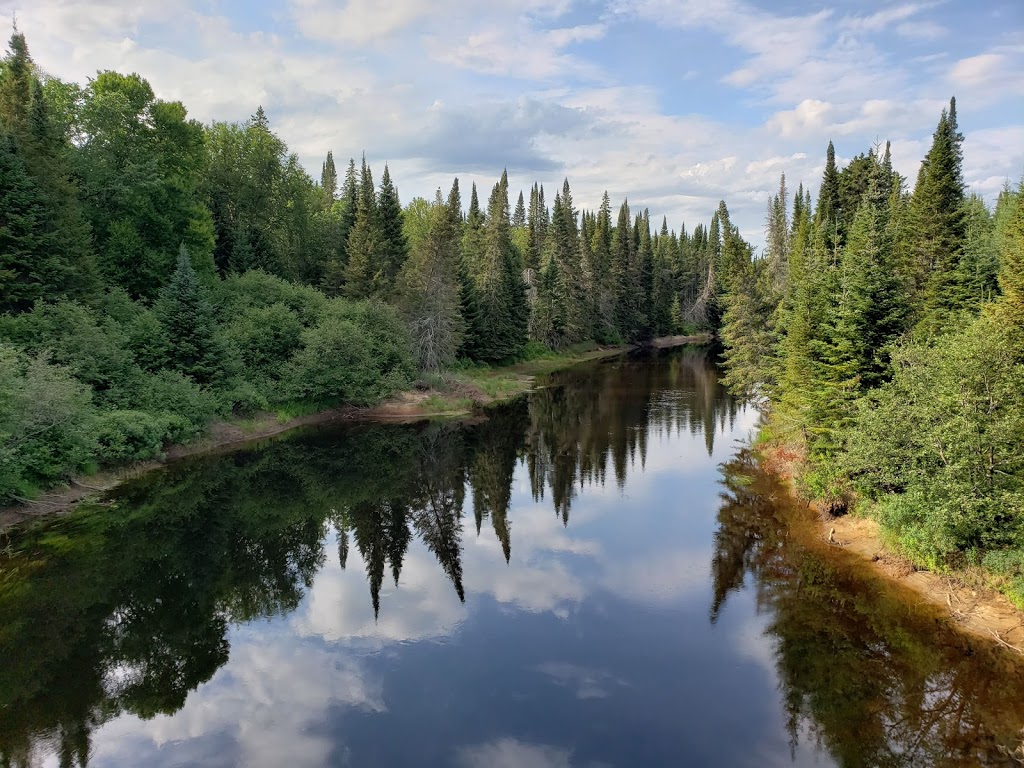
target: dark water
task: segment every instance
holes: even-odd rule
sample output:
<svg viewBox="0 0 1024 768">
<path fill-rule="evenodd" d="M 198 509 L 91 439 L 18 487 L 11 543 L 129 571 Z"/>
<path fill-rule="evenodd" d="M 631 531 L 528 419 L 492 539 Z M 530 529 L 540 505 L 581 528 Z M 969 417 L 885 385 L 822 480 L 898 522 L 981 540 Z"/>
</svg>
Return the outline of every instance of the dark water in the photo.
<svg viewBox="0 0 1024 768">
<path fill-rule="evenodd" d="M 314 431 L 253 449 L 174 465 L 120 490 L 110 504 L 7 539 L 0 572 L 0 766 L 432 766 L 516 768 L 623 766 L 1011 766 L 1024 724 L 1024 672 L 1006 653 L 970 644 L 824 546 L 800 543 L 791 526 L 808 525 L 741 447 L 757 417 L 728 397 L 699 351 L 687 350 L 615 360 L 560 374 L 552 386 L 498 411 L 481 424 L 432 423 Z"/>
</svg>

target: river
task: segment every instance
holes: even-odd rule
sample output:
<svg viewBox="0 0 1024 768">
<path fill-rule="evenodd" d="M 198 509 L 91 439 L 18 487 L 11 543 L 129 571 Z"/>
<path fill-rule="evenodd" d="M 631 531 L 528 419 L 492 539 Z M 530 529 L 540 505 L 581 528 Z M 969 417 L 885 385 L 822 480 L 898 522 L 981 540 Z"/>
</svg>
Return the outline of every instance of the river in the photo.
<svg viewBox="0 0 1024 768">
<path fill-rule="evenodd" d="M 611 766 L 1013 766 L 1024 728 L 1024 669 L 1011 654 L 957 634 L 924 607 L 808 533 L 813 523 L 745 449 L 758 415 L 726 394 L 701 349 L 688 348 L 613 358 L 554 374 L 546 386 L 471 423 L 449 421 L 310 429 L 241 450 L 178 462 L 123 486 L 99 504 L 26 531 L 8 533 L 0 560 L 0 766 L 450 766 L 454 768 L 593 768 Z"/>
</svg>

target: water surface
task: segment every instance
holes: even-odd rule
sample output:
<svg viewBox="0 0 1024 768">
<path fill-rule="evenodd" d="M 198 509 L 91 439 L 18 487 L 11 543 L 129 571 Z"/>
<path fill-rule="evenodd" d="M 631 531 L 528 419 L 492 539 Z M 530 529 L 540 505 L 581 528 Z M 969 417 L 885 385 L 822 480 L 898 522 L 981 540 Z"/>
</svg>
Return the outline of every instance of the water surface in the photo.
<svg viewBox="0 0 1024 768">
<path fill-rule="evenodd" d="M 0 571 L 0 766 L 430 766 L 522 768 L 621 766 L 1010 766 L 1024 726 L 1024 672 L 1010 656 L 950 633 L 932 615 L 834 553 L 788 534 L 806 521 L 742 447 L 758 416 L 726 395 L 701 351 L 689 349 L 619 358 L 557 374 L 551 385 L 470 425 L 448 422 L 312 430 L 246 450 L 178 463 L 123 487 L 105 505 L 9 538 Z"/>
</svg>

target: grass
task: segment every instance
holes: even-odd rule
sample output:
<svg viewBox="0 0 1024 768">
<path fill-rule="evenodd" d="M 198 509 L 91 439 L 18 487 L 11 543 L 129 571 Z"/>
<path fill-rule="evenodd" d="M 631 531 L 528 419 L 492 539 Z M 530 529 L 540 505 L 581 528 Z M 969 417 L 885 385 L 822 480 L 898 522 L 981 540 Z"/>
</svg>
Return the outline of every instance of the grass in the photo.
<svg viewBox="0 0 1024 768">
<path fill-rule="evenodd" d="M 426 411 L 430 413 L 460 413 L 470 411 L 474 408 L 475 402 L 472 398 L 466 397 L 457 398 L 447 397 L 442 394 L 433 394 L 421 403 L 421 407 Z"/>
</svg>

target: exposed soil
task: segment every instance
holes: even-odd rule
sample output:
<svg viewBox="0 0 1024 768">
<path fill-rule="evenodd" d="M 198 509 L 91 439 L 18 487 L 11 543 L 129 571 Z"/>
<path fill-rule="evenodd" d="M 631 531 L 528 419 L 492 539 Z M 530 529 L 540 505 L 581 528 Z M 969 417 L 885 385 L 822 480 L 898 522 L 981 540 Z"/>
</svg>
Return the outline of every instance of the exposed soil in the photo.
<svg viewBox="0 0 1024 768">
<path fill-rule="evenodd" d="M 994 642 L 1011 651 L 1024 655 L 1024 612 L 1016 608 L 1003 594 L 984 584 L 981 575 L 970 573 L 941 574 L 919 569 L 911 562 L 886 546 L 875 521 L 850 515 L 835 517 L 819 510 L 812 502 L 810 507 L 818 513 L 809 533 L 825 546 L 839 548 L 857 557 L 875 573 L 909 590 L 922 601 L 938 611 L 951 623 L 966 633 Z M 764 469 L 786 481 L 794 499 L 798 498 L 793 489 L 793 479 L 804 457 L 785 447 L 770 445 L 758 448 Z"/>
</svg>

